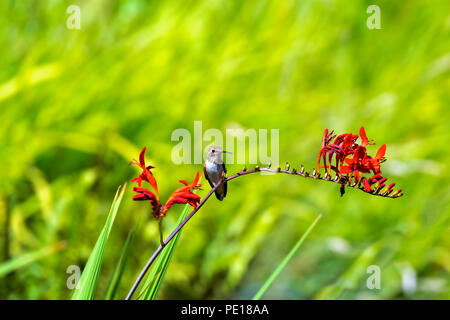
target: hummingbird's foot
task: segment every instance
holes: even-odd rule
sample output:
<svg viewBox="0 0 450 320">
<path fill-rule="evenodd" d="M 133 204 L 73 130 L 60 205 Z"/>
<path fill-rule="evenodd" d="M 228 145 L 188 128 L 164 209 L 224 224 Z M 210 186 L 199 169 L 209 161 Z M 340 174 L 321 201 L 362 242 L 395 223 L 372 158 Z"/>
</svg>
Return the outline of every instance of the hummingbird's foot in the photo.
<svg viewBox="0 0 450 320">
<path fill-rule="evenodd" d="M 225 178 L 225 174 L 223 171 L 220 179 L 217 183 L 215 183 L 213 182 L 214 187 L 216 187 L 221 184 L 223 184 L 221 183 L 225 180 L 226 176 Z"/>
</svg>

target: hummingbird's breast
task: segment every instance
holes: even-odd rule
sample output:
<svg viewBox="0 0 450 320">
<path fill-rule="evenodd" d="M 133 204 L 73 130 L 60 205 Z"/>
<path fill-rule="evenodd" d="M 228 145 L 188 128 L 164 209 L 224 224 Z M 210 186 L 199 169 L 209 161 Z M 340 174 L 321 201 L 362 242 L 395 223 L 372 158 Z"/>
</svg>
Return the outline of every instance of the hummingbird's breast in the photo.
<svg viewBox="0 0 450 320">
<path fill-rule="evenodd" d="M 207 160 L 205 163 L 206 169 L 209 179 L 216 183 L 217 182 L 221 179 L 222 173 L 222 169 L 221 165 L 215 163 Z"/>
</svg>

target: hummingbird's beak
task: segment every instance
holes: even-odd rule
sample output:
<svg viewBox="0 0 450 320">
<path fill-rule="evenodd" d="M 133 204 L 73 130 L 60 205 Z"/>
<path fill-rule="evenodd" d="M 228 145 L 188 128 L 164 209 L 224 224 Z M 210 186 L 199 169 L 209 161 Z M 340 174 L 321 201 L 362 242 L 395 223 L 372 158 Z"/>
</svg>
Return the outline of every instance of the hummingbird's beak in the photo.
<svg viewBox="0 0 450 320">
<path fill-rule="evenodd" d="M 233 153 L 228 151 L 223 150 L 222 153 L 226 153 L 231 154 Z"/>
</svg>

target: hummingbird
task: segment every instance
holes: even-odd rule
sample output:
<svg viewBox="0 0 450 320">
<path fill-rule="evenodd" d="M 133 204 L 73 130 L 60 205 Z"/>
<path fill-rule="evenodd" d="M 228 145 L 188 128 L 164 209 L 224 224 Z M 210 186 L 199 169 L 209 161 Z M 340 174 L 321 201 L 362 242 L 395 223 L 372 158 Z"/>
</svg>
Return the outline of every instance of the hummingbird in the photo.
<svg viewBox="0 0 450 320">
<path fill-rule="evenodd" d="M 221 180 L 226 178 L 226 170 L 225 165 L 222 159 L 222 153 L 230 153 L 217 146 L 209 146 L 208 151 L 207 158 L 204 164 L 204 174 L 209 183 L 213 189 Z M 215 194 L 218 200 L 222 201 L 227 193 L 227 182 L 223 182 L 215 191 Z"/>
</svg>

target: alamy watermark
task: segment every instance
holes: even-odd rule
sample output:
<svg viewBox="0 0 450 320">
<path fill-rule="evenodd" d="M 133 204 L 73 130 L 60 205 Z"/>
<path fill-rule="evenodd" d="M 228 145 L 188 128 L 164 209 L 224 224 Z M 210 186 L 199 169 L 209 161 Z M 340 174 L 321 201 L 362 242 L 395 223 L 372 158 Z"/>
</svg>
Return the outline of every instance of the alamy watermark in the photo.
<svg viewBox="0 0 450 320">
<path fill-rule="evenodd" d="M 185 128 L 179 128 L 173 131 L 171 135 L 171 141 L 179 142 L 172 148 L 171 157 L 172 161 L 176 164 L 202 164 L 208 155 L 206 153 L 209 146 L 213 145 L 218 146 L 231 153 L 225 155 L 224 163 L 228 164 L 256 164 L 260 163 L 265 164 L 271 163 L 276 168 L 279 164 L 279 129 L 270 129 L 270 137 L 268 129 L 249 129 L 245 130 L 241 128 L 225 129 L 225 137 L 221 130 L 213 128 L 208 129 L 203 132 L 202 121 L 194 121 L 193 132 Z M 270 141 L 270 150 L 269 147 L 269 139 Z"/>
<path fill-rule="evenodd" d="M 69 5 L 71 6 L 67 7 L 66 13 L 70 15 L 69 16 L 66 21 L 66 25 L 68 29 L 74 29 L 78 30 L 81 29 L 81 8 L 77 5 Z"/>
<path fill-rule="evenodd" d="M 367 267 L 366 272 L 371 275 L 367 278 L 366 283 L 367 288 L 371 290 L 376 289 L 381 289 L 381 270 L 379 266 L 377 265 L 371 265 Z"/>
<path fill-rule="evenodd" d="M 80 266 L 76 265 L 69 265 L 66 270 L 66 273 L 71 275 L 67 278 L 66 284 L 68 289 L 72 290 L 75 289 L 80 289 L 80 286 L 79 282 L 81 274 Z"/>
<path fill-rule="evenodd" d="M 376 29 L 381 29 L 381 11 L 379 6 L 377 5 L 369 5 L 366 11 L 366 12 L 371 15 L 367 18 L 366 23 L 367 28 L 371 30 Z"/>
</svg>

